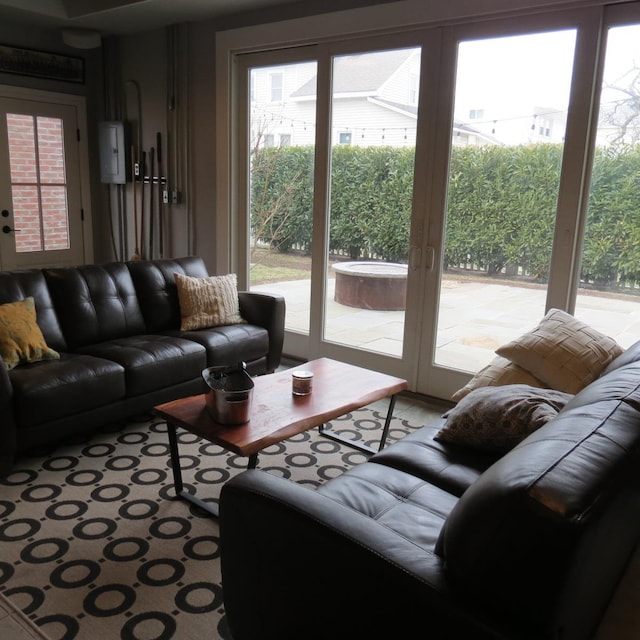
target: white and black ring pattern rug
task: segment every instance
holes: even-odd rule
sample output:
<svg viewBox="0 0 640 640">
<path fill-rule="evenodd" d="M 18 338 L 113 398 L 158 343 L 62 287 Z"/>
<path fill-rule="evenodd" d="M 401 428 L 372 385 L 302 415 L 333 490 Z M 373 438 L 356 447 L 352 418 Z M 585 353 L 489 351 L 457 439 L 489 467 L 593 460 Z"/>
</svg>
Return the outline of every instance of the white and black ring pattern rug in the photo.
<svg viewBox="0 0 640 640">
<path fill-rule="evenodd" d="M 33 451 L 19 459 L 12 473 L 0 482 L 0 591 L 52 640 L 192 640 L 208 638 L 227 640 L 220 572 L 218 522 L 200 510 L 175 497 L 165 424 L 145 420 L 58 445 L 54 449 Z M 314 429 L 265 450 L 259 457 L 258 468 L 315 487 L 367 458 L 363 453 L 323 437 Z M 178 431 L 185 488 L 206 500 L 217 500 L 222 484 L 246 468 L 247 460 L 183 431 Z M 331 423 L 332 428 L 374 446 L 380 437 L 384 414 L 364 408 Z M 394 418 L 389 435 L 390 442 L 419 426 Z"/>
</svg>

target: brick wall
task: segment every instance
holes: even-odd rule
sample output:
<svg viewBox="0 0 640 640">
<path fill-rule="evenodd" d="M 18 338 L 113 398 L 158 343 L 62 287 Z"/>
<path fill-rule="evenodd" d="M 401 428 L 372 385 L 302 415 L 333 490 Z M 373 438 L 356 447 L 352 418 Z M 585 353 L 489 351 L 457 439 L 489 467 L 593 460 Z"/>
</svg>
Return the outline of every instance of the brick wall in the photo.
<svg viewBox="0 0 640 640">
<path fill-rule="evenodd" d="M 11 174 L 16 251 L 23 252 L 64 249 L 69 247 L 68 212 L 66 190 L 62 120 L 55 118 L 37 117 L 19 114 L 7 114 L 9 144 L 10 168 Z"/>
</svg>

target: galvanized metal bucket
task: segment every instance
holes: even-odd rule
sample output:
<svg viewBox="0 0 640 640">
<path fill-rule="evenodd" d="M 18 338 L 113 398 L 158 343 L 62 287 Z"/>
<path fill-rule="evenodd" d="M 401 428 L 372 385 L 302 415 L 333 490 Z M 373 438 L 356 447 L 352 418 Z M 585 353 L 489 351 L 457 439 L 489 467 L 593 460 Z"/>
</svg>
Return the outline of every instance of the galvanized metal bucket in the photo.
<svg viewBox="0 0 640 640">
<path fill-rule="evenodd" d="M 234 367 L 217 366 L 204 369 L 202 375 L 210 390 L 206 394 L 206 407 L 215 421 L 220 424 L 236 425 L 245 423 L 250 420 L 251 405 L 253 393 L 254 383 L 251 377 L 246 370 L 246 366 L 243 361 Z"/>
</svg>

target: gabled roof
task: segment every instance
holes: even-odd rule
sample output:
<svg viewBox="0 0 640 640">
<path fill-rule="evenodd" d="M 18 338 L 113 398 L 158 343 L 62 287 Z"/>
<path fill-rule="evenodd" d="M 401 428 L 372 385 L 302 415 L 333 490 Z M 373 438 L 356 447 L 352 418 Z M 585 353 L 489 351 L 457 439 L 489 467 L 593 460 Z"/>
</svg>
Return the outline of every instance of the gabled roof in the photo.
<svg viewBox="0 0 640 640">
<path fill-rule="evenodd" d="M 367 95 L 375 94 L 382 86 L 400 67 L 414 53 L 415 49 L 403 49 L 399 50 L 382 51 L 365 54 L 358 54 L 339 57 L 335 58 L 333 94 L 344 93 L 359 93 Z M 316 91 L 316 75 L 292 93 L 290 97 L 305 97 L 315 95 Z"/>
</svg>

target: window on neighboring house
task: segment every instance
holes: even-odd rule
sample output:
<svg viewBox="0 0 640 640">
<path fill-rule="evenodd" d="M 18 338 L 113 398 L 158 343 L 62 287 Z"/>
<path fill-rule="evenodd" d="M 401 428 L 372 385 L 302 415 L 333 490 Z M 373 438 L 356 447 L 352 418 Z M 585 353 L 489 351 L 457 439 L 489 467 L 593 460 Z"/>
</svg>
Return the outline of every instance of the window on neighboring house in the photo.
<svg viewBox="0 0 640 640">
<path fill-rule="evenodd" d="M 275 146 L 275 142 L 274 135 L 272 134 L 264 134 L 264 147 L 273 147 Z"/>
<path fill-rule="evenodd" d="M 283 73 L 272 73 L 270 76 L 270 102 L 283 102 Z"/>
<path fill-rule="evenodd" d="M 280 146 L 290 146 L 291 144 L 291 134 L 286 133 L 288 134 L 280 134 L 279 138 L 280 142 Z"/>
<path fill-rule="evenodd" d="M 538 129 L 538 135 L 542 137 L 550 138 L 552 129 L 552 123 L 550 119 L 541 119 Z"/>
<path fill-rule="evenodd" d="M 469 114 L 469 119 L 474 120 L 483 119 L 484 117 L 484 109 L 470 109 Z"/>
<path fill-rule="evenodd" d="M 340 145 L 350 145 L 352 142 L 352 132 L 340 132 L 339 135 L 339 139 L 338 141 Z"/>
<path fill-rule="evenodd" d="M 414 105 L 418 104 L 418 75 L 412 72 L 409 76 L 409 104 Z"/>
</svg>

